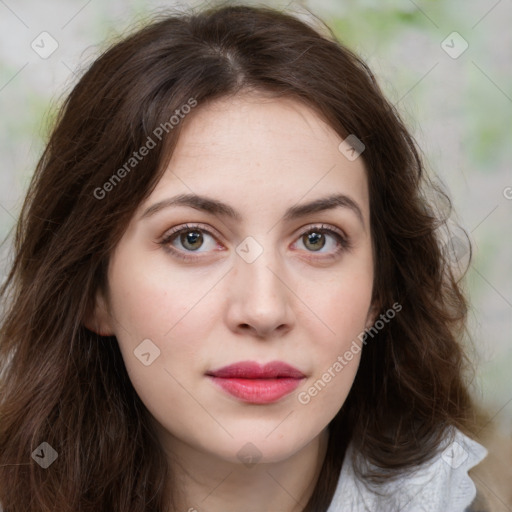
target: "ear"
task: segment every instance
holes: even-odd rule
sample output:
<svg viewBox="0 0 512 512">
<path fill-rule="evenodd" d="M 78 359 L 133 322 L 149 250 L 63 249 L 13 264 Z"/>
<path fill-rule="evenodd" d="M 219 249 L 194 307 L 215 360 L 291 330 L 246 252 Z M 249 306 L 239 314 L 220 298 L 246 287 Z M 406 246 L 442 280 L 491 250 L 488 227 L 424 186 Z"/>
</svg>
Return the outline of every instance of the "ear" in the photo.
<svg viewBox="0 0 512 512">
<path fill-rule="evenodd" d="M 369 309 L 365 325 L 365 329 L 368 329 L 374 325 L 380 310 L 380 304 L 378 304 L 375 300 L 371 305 Z"/>
<path fill-rule="evenodd" d="M 102 291 L 98 290 L 95 297 L 94 303 L 91 308 L 84 321 L 84 325 L 91 331 L 101 336 L 113 336 L 114 332 L 112 324 L 112 320 L 107 301 Z"/>
</svg>

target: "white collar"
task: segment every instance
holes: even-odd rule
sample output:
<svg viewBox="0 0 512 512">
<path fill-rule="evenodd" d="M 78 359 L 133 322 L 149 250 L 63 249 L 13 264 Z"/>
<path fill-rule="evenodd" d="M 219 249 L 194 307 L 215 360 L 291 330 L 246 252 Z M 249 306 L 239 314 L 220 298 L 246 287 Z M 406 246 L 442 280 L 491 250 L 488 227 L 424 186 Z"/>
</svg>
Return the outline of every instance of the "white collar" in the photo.
<svg viewBox="0 0 512 512">
<path fill-rule="evenodd" d="M 420 466 L 411 473 L 381 485 L 378 494 L 367 487 L 354 473 L 351 461 L 352 447 L 348 447 L 334 496 L 327 512 L 394 512 L 398 510 L 406 512 L 463 512 L 469 506 L 476 496 L 476 487 L 467 472 L 489 454 L 486 448 L 464 434 L 454 427 L 441 447 L 441 452 L 436 457 Z"/>
</svg>

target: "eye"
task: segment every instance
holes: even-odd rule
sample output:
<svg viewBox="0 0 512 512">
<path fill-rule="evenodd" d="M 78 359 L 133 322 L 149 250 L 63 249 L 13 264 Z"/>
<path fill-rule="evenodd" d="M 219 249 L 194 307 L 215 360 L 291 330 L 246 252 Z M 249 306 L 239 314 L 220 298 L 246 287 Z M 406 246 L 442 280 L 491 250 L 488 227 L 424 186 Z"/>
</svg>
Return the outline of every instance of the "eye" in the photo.
<svg viewBox="0 0 512 512">
<path fill-rule="evenodd" d="M 199 225 L 186 225 L 172 230 L 165 234 L 163 239 L 158 243 L 165 247 L 174 254 L 186 260 L 195 258 L 186 255 L 185 252 L 194 253 L 201 253 L 218 248 L 218 244 L 212 234 L 206 229 Z"/>
<path fill-rule="evenodd" d="M 326 254 L 330 256 L 334 256 L 342 251 L 350 248 L 350 243 L 347 237 L 337 230 L 322 225 L 319 227 L 313 227 L 302 234 L 296 243 L 303 246 L 307 252 L 313 253 Z"/>
</svg>

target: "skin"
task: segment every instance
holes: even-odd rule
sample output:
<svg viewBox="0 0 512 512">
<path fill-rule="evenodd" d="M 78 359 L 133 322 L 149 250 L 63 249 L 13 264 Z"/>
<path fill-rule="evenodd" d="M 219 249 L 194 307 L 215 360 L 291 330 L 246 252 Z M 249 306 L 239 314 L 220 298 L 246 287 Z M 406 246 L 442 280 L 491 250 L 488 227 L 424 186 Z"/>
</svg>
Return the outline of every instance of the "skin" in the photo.
<svg viewBox="0 0 512 512">
<path fill-rule="evenodd" d="M 360 352 L 306 405 L 298 402 L 298 394 L 310 388 L 350 347 L 364 329 L 372 325 L 376 312 L 372 304 L 373 265 L 366 172 L 362 157 L 350 162 L 337 147 L 343 139 L 312 110 L 293 99 L 273 99 L 250 93 L 200 106 L 185 121 L 178 145 L 165 172 L 151 195 L 136 211 L 109 264 L 107 297 L 99 294 L 91 328 L 104 335 L 116 335 L 132 383 L 154 419 L 162 443 L 179 483 L 178 510 L 218 512 L 302 511 L 313 491 L 326 450 L 328 424 L 344 403 L 354 379 L 361 356 Z M 279 359 L 299 369 L 307 376 L 297 390 L 273 404 L 260 405 L 243 403 L 211 383 L 204 372 L 246 359 L 264 363 Z M 244 217 L 239 221 L 184 206 L 170 206 L 143 218 L 143 212 L 156 203 L 182 193 L 196 193 L 224 201 Z M 362 220 L 348 207 L 339 207 L 284 222 L 286 208 L 335 193 L 347 194 L 361 209 Z M 166 246 L 195 259 L 183 261 L 159 243 L 172 227 L 202 223 L 203 244 L 195 242 L 196 252 L 178 235 Z M 325 234 L 325 245 L 303 235 L 309 228 L 322 226 L 340 230 L 352 245 L 335 255 L 339 243 L 333 234 Z M 133 353 L 143 339 L 151 339 L 161 354 L 147 367 Z M 250 264 L 235 250 L 250 235 L 264 251 Z M 256 446 L 259 462 L 247 467 L 236 454 L 249 442 Z"/>
</svg>

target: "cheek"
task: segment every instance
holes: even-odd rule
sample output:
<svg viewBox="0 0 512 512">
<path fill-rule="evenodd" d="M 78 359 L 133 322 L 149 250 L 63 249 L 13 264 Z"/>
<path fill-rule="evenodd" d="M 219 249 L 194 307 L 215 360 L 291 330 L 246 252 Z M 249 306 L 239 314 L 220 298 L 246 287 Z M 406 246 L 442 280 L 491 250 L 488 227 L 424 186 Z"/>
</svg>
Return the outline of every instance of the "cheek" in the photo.
<svg viewBox="0 0 512 512">
<path fill-rule="evenodd" d="M 363 271 L 359 273 L 349 273 L 327 283 L 323 283 L 321 289 L 316 291 L 309 290 L 308 305 L 316 314 L 316 335 L 314 335 L 311 321 L 309 337 L 316 341 L 310 345 L 315 363 L 314 372 L 300 389 L 297 395 L 298 403 L 309 411 L 314 416 L 329 421 L 342 406 L 352 386 L 360 361 L 362 349 L 362 339 L 366 324 L 371 303 L 372 287 L 372 272 Z"/>
<path fill-rule="evenodd" d="M 112 259 L 111 270 L 109 274 L 110 302 L 116 336 L 130 378 L 141 399 L 150 407 L 153 403 L 157 409 L 162 400 L 168 403 L 170 399 L 176 400 L 181 393 L 178 381 L 188 385 L 191 369 L 201 370 L 200 350 L 211 329 L 211 322 L 220 317 L 219 300 L 214 300 L 213 288 L 219 276 L 211 275 L 198 275 L 191 279 L 190 273 L 175 271 L 170 276 L 169 266 L 154 261 L 148 267 L 139 264 L 142 258 L 133 257 L 134 251 L 124 250 L 116 259 Z M 191 398 L 184 395 L 183 400 Z M 144 360 L 141 356 L 148 353 Z"/>
<path fill-rule="evenodd" d="M 340 350 L 355 337 L 364 331 L 370 310 L 373 284 L 373 273 L 364 268 L 357 272 L 353 271 L 341 272 L 336 276 L 315 286 L 308 284 L 299 289 L 299 295 L 310 310 L 315 318 L 319 330 L 316 339 L 323 344 L 324 353 Z"/>
<path fill-rule="evenodd" d="M 198 366 L 198 345 L 205 335 L 208 328 L 205 322 L 204 311 L 201 318 L 201 297 L 208 290 L 191 286 L 184 274 L 177 273 L 169 279 L 169 270 L 154 265 L 150 268 L 138 268 L 135 261 L 126 260 L 116 259 L 109 277 L 111 293 L 110 302 L 115 325 L 115 332 L 128 375 L 136 392 L 151 414 L 158 421 L 169 426 L 171 430 L 179 429 L 182 423 L 189 428 L 194 417 L 200 417 L 201 411 L 189 395 L 191 370 Z M 177 408 L 183 412 L 179 416 L 171 413 Z"/>
<path fill-rule="evenodd" d="M 174 272 L 170 275 L 169 266 L 154 260 L 146 266 L 141 265 L 137 258 L 120 258 L 113 261 L 109 278 L 111 293 L 111 308 L 117 327 L 116 331 L 127 334 L 134 341 L 148 338 L 161 340 L 172 335 L 174 329 L 179 324 L 188 322 L 188 316 L 208 289 L 208 280 L 193 279 L 185 272 Z M 196 286 L 200 281 L 202 286 Z"/>
</svg>

